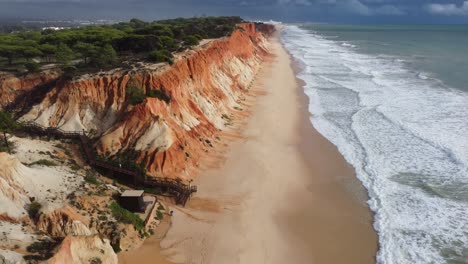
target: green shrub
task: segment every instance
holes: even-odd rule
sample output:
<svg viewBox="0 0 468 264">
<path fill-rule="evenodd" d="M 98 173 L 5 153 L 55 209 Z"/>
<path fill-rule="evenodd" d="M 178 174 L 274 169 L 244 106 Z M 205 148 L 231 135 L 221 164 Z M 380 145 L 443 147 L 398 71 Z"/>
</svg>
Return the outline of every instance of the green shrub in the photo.
<svg viewBox="0 0 468 264">
<path fill-rule="evenodd" d="M 16 146 L 15 142 L 11 141 L 6 137 L 2 138 L 4 139 L 0 139 L 0 152 L 9 152 L 11 153 L 15 151 L 16 147 Z"/>
<path fill-rule="evenodd" d="M 193 46 L 198 45 L 200 41 L 196 36 L 191 35 L 184 37 L 184 44 L 188 46 Z"/>
<path fill-rule="evenodd" d="M 81 165 L 80 167 L 79 165 L 75 163 L 76 164 L 72 164 L 70 167 L 71 170 L 76 171 L 80 170 L 81 169 Z"/>
<path fill-rule="evenodd" d="M 71 66 L 67 65 L 62 68 L 63 73 L 62 75 L 62 79 L 63 78 L 66 80 L 70 80 L 78 74 L 78 70 L 75 66 Z"/>
<path fill-rule="evenodd" d="M 162 90 L 151 90 L 148 92 L 148 96 L 154 98 L 158 98 L 158 99 L 163 101 L 167 104 L 169 104 L 171 100 L 171 97 L 168 95 Z"/>
<path fill-rule="evenodd" d="M 26 250 L 30 253 L 33 253 L 30 255 L 25 255 L 24 258 L 25 259 L 27 263 L 37 263 L 40 261 L 42 261 L 52 257 L 54 248 L 60 243 L 60 240 L 54 241 L 56 240 L 45 239 L 44 239 L 34 242 L 28 246 L 27 246 Z"/>
<path fill-rule="evenodd" d="M 0 131 L 3 132 L 3 145 L 0 145 L 0 151 L 4 151 L 5 150 L 9 152 L 10 154 L 13 150 L 13 146 L 10 143 L 7 137 L 7 133 L 11 133 L 16 130 L 20 128 L 20 124 L 17 123 L 14 119 L 11 113 L 3 111 L 0 110 Z"/>
<path fill-rule="evenodd" d="M 29 214 L 31 218 L 36 219 L 39 215 L 40 211 L 42 207 L 42 206 L 39 202 L 35 201 L 34 201 L 30 203 L 27 208 L 28 214 Z"/>
<path fill-rule="evenodd" d="M 173 57 L 171 53 L 169 51 L 165 50 L 156 50 L 152 52 L 151 52 L 148 57 L 149 60 L 155 62 L 167 62 L 170 64 L 174 63 L 173 62 L 172 57 Z"/>
<path fill-rule="evenodd" d="M 117 253 L 121 252 L 120 243 L 118 242 L 119 243 L 111 244 L 111 245 L 115 253 Z"/>
<path fill-rule="evenodd" d="M 110 207 L 113 217 L 117 220 L 123 223 L 127 224 L 131 224 L 134 226 L 136 230 L 140 231 L 144 229 L 144 221 L 137 215 L 121 207 L 118 203 L 114 202 L 113 202 Z"/>
<path fill-rule="evenodd" d="M 87 171 L 86 176 L 84 178 L 85 181 L 91 184 L 98 185 L 99 183 L 96 176 L 95 177 L 95 173 L 90 171 Z"/>
<path fill-rule="evenodd" d="M 163 213 L 161 211 L 157 210 L 156 215 L 156 219 L 161 220 L 163 219 Z"/>
<path fill-rule="evenodd" d="M 56 166 L 58 165 L 54 162 L 49 160 L 43 159 L 41 159 L 39 160 L 29 164 L 30 166 L 35 165 L 45 166 L 50 167 Z"/>
<path fill-rule="evenodd" d="M 32 73 L 37 72 L 40 70 L 40 65 L 38 63 L 34 62 L 26 62 L 28 63 L 24 63 L 26 64 L 24 65 L 28 72 Z"/>
<path fill-rule="evenodd" d="M 128 102 L 132 105 L 136 105 L 142 103 L 145 99 L 146 97 L 143 91 L 143 89 L 138 87 L 129 85 L 129 86 L 126 87 L 126 94 L 128 98 Z"/>
</svg>

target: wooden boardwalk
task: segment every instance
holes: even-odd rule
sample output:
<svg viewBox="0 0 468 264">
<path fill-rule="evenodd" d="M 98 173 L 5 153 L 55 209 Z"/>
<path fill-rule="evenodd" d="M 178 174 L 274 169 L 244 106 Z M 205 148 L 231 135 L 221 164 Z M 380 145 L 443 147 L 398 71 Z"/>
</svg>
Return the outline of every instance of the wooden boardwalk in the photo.
<svg viewBox="0 0 468 264">
<path fill-rule="evenodd" d="M 156 187 L 166 190 L 174 197 L 176 204 L 184 206 L 190 197 L 192 193 L 197 192 L 197 187 L 188 185 L 183 183 L 179 180 L 167 178 L 149 176 L 143 175 L 139 172 L 116 166 L 110 163 L 98 160 L 96 155 L 92 147 L 91 141 L 84 131 L 75 131 L 73 132 L 65 131 L 59 128 L 45 127 L 33 122 L 25 122 L 21 124 L 23 131 L 34 135 L 76 140 L 80 143 L 81 150 L 85 159 L 91 167 L 102 169 L 115 173 L 122 174 L 131 177 L 136 185 L 141 185 L 149 187 Z"/>
</svg>

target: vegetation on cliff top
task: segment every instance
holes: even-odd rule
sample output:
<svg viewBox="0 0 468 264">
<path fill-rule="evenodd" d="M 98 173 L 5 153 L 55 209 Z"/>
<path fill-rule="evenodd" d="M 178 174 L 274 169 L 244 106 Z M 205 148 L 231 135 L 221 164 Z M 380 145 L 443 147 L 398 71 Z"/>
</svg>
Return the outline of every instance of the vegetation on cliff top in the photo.
<svg viewBox="0 0 468 264">
<path fill-rule="evenodd" d="M 119 221 L 127 224 L 131 224 L 134 226 L 136 230 L 140 231 L 144 229 L 144 221 L 137 215 L 121 207 L 118 203 L 114 202 L 113 202 L 110 207 L 112 214 L 115 219 Z"/>
<path fill-rule="evenodd" d="M 10 71 L 27 71 L 32 72 L 40 70 L 44 64 L 58 64 L 64 67 L 74 66 L 79 69 L 90 71 L 98 69 L 112 68 L 120 65 L 124 62 L 134 60 L 140 61 L 145 59 L 155 62 L 172 62 L 172 52 L 181 51 L 196 45 L 203 39 L 222 37 L 231 34 L 237 24 L 243 21 L 240 17 L 202 17 L 200 18 L 182 18 L 149 22 L 136 19 L 111 25 L 92 26 L 59 30 L 27 31 L 5 34 L 0 34 L 0 69 Z"/>
</svg>

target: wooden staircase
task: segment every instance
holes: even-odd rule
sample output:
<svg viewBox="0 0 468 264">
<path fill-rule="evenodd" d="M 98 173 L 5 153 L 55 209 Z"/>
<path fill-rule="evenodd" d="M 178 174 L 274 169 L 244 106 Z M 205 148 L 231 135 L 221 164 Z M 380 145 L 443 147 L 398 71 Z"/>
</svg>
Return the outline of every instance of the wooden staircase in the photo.
<svg viewBox="0 0 468 264">
<path fill-rule="evenodd" d="M 59 128 L 45 127 L 33 122 L 25 122 L 20 123 L 23 131 L 30 134 L 34 135 L 52 137 L 63 139 L 68 139 L 77 140 L 79 143 L 85 159 L 91 167 L 103 169 L 111 172 L 125 175 L 131 177 L 135 184 L 150 187 L 156 187 L 167 190 L 174 197 L 176 204 L 184 206 L 190 197 L 192 193 L 197 192 L 197 187 L 185 184 L 179 180 L 167 178 L 149 176 L 143 175 L 139 172 L 116 166 L 110 163 L 98 160 L 97 156 L 92 148 L 91 140 L 84 131 L 65 131 Z"/>
</svg>

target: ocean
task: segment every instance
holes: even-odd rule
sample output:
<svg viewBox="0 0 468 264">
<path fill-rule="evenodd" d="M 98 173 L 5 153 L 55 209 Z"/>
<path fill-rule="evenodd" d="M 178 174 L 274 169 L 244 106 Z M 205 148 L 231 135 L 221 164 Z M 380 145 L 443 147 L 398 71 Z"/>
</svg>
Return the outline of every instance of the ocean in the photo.
<svg viewBox="0 0 468 264">
<path fill-rule="evenodd" d="M 407 263 L 468 263 L 468 26 L 384 26 L 310 24 L 286 25 L 280 39 L 300 66 L 298 77 L 305 82 L 304 90 L 310 101 L 311 122 L 318 131 L 334 144 L 356 171 L 357 176 L 368 191 L 369 199 L 368 204 L 375 215 L 374 226 L 379 236 L 379 250 L 376 263 L 394 264 Z"/>
</svg>

